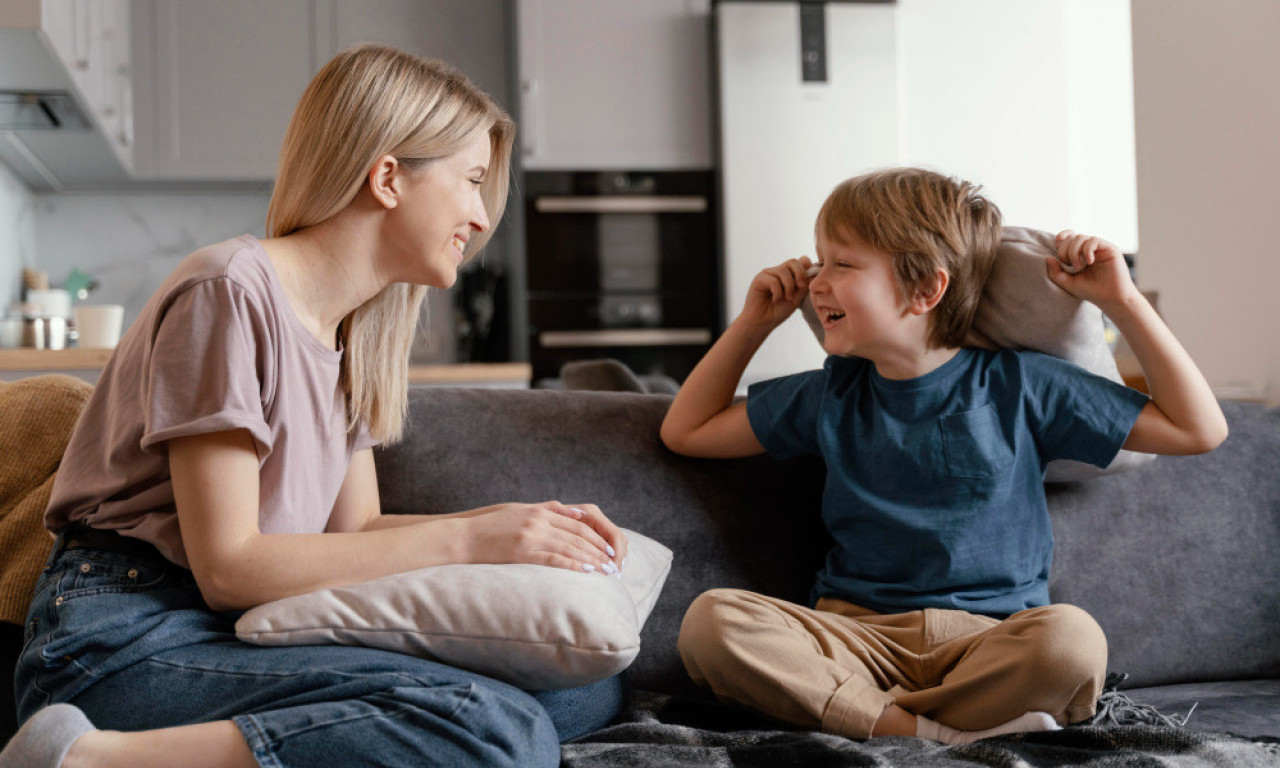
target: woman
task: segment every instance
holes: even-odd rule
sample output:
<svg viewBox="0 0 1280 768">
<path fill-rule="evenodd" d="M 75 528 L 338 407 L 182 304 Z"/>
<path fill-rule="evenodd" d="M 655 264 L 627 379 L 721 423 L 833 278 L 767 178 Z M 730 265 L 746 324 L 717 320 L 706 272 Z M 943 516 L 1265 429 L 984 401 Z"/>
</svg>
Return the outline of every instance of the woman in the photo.
<svg viewBox="0 0 1280 768">
<path fill-rule="evenodd" d="M 24 727 L 0 756 L 0 766 L 133 765 L 235 766 L 557 764 L 559 741 L 602 726 L 616 713 L 622 692 L 616 678 L 574 691 L 527 693 L 481 676 L 408 656 L 350 647 L 255 648 L 236 641 L 233 626 L 240 611 L 275 599 L 445 562 L 529 563 L 614 574 L 628 546 L 621 532 L 592 505 L 506 504 L 437 517 L 381 516 L 371 445 L 400 438 L 406 406 L 408 353 L 426 286 L 450 287 L 464 258 L 482 247 L 504 208 L 513 123 L 491 100 L 446 65 L 372 44 L 344 51 L 320 71 L 303 95 L 287 133 L 268 219 L 269 240 L 239 237 L 192 253 L 169 277 L 122 340 L 76 429 L 55 485 L 45 525 L 61 534 L 35 595 L 15 684 Z"/>
</svg>

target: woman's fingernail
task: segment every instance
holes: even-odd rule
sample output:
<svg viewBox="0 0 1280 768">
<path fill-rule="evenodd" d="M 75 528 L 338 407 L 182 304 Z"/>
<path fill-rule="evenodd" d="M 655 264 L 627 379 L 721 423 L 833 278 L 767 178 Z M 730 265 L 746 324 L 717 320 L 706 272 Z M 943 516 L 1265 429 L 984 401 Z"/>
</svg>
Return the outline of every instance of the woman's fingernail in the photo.
<svg viewBox="0 0 1280 768">
<path fill-rule="evenodd" d="M 611 545 L 606 544 L 606 548 L 607 554 L 611 557 L 615 557 L 616 553 L 614 549 Z"/>
<path fill-rule="evenodd" d="M 586 512 L 579 508 L 573 507 L 569 507 L 570 510 L 576 512 L 581 516 L 585 516 Z"/>
<path fill-rule="evenodd" d="M 589 573 L 597 571 L 596 570 L 595 566 L 587 563 L 583 563 L 581 567 L 585 571 Z"/>
<path fill-rule="evenodd" d="M 625 567 L 627 560 L 625 556 L 621 561 L 620 566 Z"/>
<path fill-rule="evenodd" d="M 612 562 L 608 562 L 603 565 L 601 569 L 604 573 L 612 575 L 618 573 L 618 569 Z"/>
</svg>

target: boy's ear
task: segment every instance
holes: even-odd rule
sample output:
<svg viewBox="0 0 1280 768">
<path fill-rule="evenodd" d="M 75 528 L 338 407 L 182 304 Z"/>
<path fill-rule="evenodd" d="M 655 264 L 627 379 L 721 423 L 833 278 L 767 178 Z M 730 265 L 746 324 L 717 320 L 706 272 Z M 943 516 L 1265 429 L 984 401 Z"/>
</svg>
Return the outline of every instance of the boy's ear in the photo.
<svg viewBox="0 0 1280 768">
<path fill-rule="evenodd" d="M 917 288 L 915 295 L 909 304 L 909 309 L 913 314 L 922 315 L 932 310 L 942 299 L 949 285 L 949 275 L 944 269 L 937 269 L 934 275 L 933 281 L 929 284 L 923 285 Z"/>
</svg>

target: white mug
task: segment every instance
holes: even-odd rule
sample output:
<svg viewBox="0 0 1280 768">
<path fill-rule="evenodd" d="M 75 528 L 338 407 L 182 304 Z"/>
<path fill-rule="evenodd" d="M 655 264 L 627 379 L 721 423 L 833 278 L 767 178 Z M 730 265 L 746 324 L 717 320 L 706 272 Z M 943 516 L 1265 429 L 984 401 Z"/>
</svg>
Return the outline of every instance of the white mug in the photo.
<svg viewBox="0 0 1280 768">
<path fill-rule="evenodd" d="M 73 310 L 74 321 L 79 335 L 79 348 L 114 348 L 118 343 L 122 329 L 124 309 L 123 305 L 76 305 Z"/>
</svg>

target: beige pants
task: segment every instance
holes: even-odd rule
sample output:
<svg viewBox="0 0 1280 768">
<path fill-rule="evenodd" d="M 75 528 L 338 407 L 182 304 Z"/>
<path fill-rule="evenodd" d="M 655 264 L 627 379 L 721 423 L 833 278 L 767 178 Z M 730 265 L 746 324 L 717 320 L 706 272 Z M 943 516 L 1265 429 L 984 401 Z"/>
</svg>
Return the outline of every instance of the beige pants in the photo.
<svg viewBox="0 0 1280 768">
<path fill-rule="evenodd" d="M 678 640 L 679 651 L 690 676 L 722 699 L 794 725 L 855 738 L 868 738 L 876 721 L 890 703 L 960 730 L 979 730 L 997 726 L 1031 710 L 1047 712 L 1063 725 L 1092 717 L 1105 675 L 1108 648 L 1102 630 L 1086 612 L 1071 605 L 1053 605 L 1020 612 L 1002 621 L 961 611 L 930 609 L 898 614 L 879 614 L 840 600 L 824 598 L 813 609 L 742 590 L 715 589 L 698 596 L 685 615 Z"/>
</svg>

